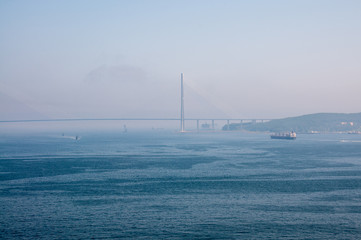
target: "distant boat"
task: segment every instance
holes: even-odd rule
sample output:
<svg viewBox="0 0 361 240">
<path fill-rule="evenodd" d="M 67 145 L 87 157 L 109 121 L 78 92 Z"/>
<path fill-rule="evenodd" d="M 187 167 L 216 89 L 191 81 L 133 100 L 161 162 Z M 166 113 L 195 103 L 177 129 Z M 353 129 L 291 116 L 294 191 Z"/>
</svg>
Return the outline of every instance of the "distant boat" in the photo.
<svg viewBox="0 0 361 240">
<path fill-rule="evenodd" d="M 296 138 L 296 134 L 293 130 L 292 132 L 276 133 L 271 134 L 271 139 L 280 139 L 291 140 L 295 140 Z"/>
<path fill-rule="evenodd" d="M 348 134 L 361 134 L 361 131 L 349 131 Z"/>
</svg>

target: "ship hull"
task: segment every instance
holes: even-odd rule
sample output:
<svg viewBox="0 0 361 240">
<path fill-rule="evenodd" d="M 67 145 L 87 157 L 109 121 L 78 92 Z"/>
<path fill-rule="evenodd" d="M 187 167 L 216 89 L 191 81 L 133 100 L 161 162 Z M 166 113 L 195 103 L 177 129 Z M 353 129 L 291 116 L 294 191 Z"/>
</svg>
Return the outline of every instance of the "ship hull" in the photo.
<svg viewBox="0 0 361 240">
<path fill-rule="evenodd" d="M 287 136 L 271 136 L 271 139 L 276 139 L 291 140 L 295 140 L 296 138 L 297 137 Z"/>
</svg>

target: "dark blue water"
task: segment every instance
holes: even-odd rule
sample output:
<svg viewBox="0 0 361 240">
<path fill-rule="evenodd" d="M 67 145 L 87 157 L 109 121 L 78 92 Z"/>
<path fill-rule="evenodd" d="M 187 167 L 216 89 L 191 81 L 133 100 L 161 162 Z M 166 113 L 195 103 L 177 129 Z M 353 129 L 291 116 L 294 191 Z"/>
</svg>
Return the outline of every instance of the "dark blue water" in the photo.
<svg viewBox="0 0 361 240">
<path fill-rule="evenodd" d="M 83 133 L 79 141 L 59 134 L 0 134 L 0 239 L 114 239 L 118 238 L 133 239 L 361 239 L 361 135 L 299 135 L 296 141 L 271 140 L 268 135 L 237 133 L 185 133 L 151 131 L 147 132 L 111 133 Z"/>
</svg>

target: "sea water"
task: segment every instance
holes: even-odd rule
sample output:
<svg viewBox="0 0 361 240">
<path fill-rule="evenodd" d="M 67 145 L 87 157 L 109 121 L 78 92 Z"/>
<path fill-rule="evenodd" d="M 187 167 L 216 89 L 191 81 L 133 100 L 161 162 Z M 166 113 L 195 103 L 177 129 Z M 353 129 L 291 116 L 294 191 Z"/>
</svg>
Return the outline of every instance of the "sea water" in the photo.
<svg viewBox="0 0 361 240">
<path fill-rule="evenodd" d="M 361 135 L 336 134 L 314 135 L 299 135 L 297 140 L 271 140 L 268 135 L 231 132 L 180 133 L 173 131 L 153 131 L 123 132 L 90 132 L 81 134 L 78 140 L 72 135 L 55 133 L 23 134 L 0 134 L 0 239 L 221 239 L 361 239 Z"/>
</svg>

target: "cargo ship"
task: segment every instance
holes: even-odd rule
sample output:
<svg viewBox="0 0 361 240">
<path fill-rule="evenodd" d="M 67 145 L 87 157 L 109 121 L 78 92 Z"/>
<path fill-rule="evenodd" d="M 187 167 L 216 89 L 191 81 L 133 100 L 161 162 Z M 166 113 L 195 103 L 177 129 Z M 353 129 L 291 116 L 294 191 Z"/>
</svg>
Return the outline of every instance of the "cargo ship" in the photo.
<svg viewBox="0 0 361 240">
<path fill-rule="evenodd" d="M 295 140 L 296 138 L 296 134 L 293 130 L 292 132 L 278 133 L 274 133 L 270 135 L 271 139 L 280 139 L 291 140 Z"/>
</svg>

